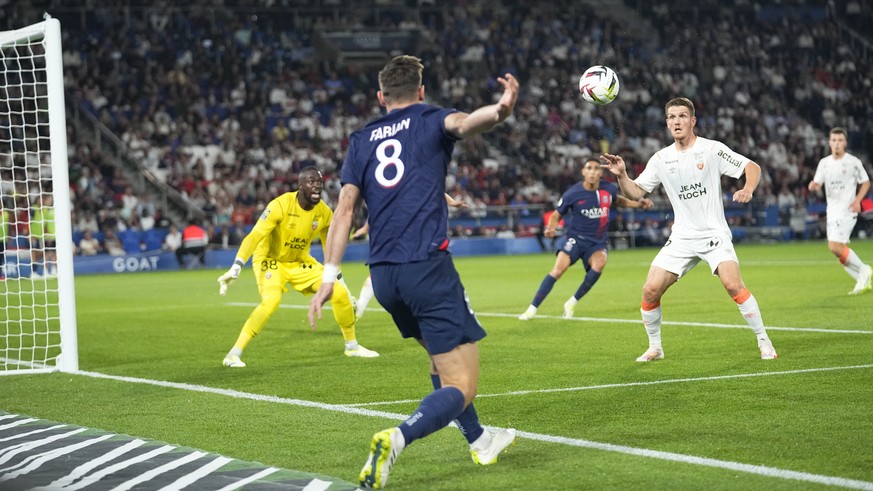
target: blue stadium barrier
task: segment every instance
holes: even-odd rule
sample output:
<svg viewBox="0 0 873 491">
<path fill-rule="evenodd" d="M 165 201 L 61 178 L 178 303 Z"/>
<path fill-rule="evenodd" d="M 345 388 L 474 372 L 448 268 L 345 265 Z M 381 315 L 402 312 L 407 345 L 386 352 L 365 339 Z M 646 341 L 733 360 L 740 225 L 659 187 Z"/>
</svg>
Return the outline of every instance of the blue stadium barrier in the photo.
<svg viewBox="0 0 873 491">
<path fill-rule="evenodd" d="M 131 273 L 180 270 L 175 253 L 155 250 L 121 256 L 113 256 L 106 254 L 94 256 L 78 256 L 74 258 L 74 271 L 75 275 L 86 274 Z M 451 240 L 450 250 L 454 256 L 467 256 L 505 254 L 525 254 L 542 252 L 536 238 L 526 237 L 511 239 L 487 238 L 478 238 Z M 205 260 L 207 269 L 226 269 L 233 263 L 237 249 L 207 250 Z M 343 262 L 365 262 L 370 248 L 367 242 L 349 244 Z M 323 263 L 323 251 L 320 245 L 314 245 L 311 250 L 312 256 Z M 26 262 L 22 261 L 22 276 L 30 276 L 29 258 Z"/>
</svg>

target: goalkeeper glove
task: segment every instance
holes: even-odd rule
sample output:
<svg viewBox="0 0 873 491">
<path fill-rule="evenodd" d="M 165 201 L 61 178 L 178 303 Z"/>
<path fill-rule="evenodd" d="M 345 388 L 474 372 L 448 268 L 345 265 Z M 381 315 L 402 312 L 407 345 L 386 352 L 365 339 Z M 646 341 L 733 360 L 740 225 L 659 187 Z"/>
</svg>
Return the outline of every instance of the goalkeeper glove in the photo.
<svg viewBox="0 0 873 491">
<path fill-rule="evenodd" d="M 243 263 L 240 259 L 237 259 L 227 272 L 221 275 L 217 280 L 220 286 L 219 292 L 222 296 L 226 295 L 227 290 L 231 283 L 238 279 Z"/>
</svg>

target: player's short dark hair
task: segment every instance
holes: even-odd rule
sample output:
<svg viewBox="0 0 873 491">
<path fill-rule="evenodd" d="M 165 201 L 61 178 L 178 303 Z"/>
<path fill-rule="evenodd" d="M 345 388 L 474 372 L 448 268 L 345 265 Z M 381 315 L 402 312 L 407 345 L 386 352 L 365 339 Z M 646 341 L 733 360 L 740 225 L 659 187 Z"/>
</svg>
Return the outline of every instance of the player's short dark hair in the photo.
<svg viewBox="0 0 873 491">
<path fill-rule="evenodd" d="M 409 55 L 401 55 L 392 58 L 378 74 L 378 80 L 383 96 L 394 101 L 401 101 L 414 98 L 419 88 L 422 84 L 422 72 L 424 67 L 419 58 Z"/>
<path fill-rule="evenodd" d="M 689 99 L 684 97 L 680 97 L 669 100 L 666 104 L 665 107 L 665 115 L 670 107 L 684 107 L 688 108 L 692 117 L 696 116 L 695 115 L 695 110 L 693 102 Z"/>
<path fill-rule="evenodd" d="M 840 134 L 841 134 L 845 137 L 847 137 L 847 132 L 844 128 L 840 127 L 834 127 L 829 131 L 829 135 Z"/>
</svg>

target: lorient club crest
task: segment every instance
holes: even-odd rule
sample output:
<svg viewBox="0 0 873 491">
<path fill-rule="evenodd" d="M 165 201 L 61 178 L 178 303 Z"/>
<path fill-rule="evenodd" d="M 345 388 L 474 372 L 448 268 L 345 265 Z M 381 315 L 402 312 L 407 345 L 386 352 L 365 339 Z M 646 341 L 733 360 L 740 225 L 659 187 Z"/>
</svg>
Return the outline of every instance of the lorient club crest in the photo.
<svg viewBox="0 0 873 491">
<path fill-rule="evenodd" d="M 313 221 L 312 224 L 312 230 L 316 230 L 318 226 L 318 221 Z"/>
</svg>

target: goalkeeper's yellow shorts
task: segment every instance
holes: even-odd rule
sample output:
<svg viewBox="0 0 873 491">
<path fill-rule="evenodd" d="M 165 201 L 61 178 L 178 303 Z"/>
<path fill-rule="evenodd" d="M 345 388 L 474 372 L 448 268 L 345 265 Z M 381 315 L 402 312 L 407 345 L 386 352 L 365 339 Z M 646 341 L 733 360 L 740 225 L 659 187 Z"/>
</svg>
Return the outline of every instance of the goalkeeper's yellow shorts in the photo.
<svg viewBox="0 0 873 491">
<path fill-rule="evenodd" d="M 310 258 L 306 260 L 290 262 L 278 261 L 268 257 L 253 259 L 253 266 L 259 291 L 263 292 L 267 287 L 274 286 L 280 287 L 283 293 L 289 291 L 288 285 L 293 289 L 307 295 L 312 295 L 317 291 L 321 284 L 323 273 L 323 265 L 314 259 Z"/>
</svg>

